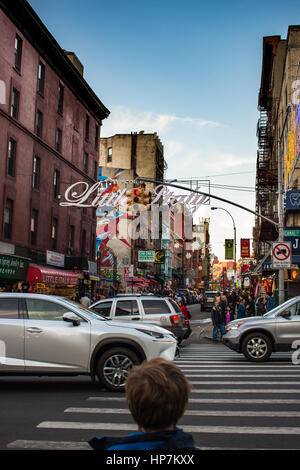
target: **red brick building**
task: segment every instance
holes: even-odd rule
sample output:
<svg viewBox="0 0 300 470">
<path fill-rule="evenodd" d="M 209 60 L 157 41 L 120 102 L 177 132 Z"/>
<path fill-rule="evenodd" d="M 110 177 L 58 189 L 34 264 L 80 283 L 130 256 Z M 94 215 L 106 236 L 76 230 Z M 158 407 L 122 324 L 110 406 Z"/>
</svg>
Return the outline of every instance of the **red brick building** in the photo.
<svg viewBox="0 0 300 470">
<path fill-rule="evenodd" d="M 9 1 L 0 0 L 0 36 L 1 40 L 0 61 L 0 251 L 28 258 L 38 264 L 45 265 L 47 249 L 65 255 L 65 268 L 86 268 L 87 260 L 95 260 L 96 214 L 92 208 L 83 209 L 63 207 L 59 204 L 61 196 L 73 182 L 83 181 L 92 186 L 97 180 L 100 131 L 102 120 L 108 117 L 109 112 L 83 78 L 82 69 L 76 57 L 62 49 L 26 1 L 22 0 Z"/>
</svg>

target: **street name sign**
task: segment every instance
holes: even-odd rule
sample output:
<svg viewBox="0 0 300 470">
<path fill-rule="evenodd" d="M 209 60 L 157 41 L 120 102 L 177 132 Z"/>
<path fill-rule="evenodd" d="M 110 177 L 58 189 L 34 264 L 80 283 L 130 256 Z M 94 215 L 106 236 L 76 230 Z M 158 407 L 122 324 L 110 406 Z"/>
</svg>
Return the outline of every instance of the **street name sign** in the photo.
<svg viewBox="0 0 300 470">
<path fill-rule="evenodd" d="M 277 243 L 272 243 L 272 262 L 273 268 L 290 268 L 291 266 L 291 243 L 289 242 L 275 242 Z"/>
</svg>

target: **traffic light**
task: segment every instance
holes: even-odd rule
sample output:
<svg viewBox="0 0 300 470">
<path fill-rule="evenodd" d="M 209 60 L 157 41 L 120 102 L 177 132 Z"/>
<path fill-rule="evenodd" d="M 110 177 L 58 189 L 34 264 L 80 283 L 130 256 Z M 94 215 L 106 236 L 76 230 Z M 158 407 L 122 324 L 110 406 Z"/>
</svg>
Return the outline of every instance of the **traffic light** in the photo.
<svg viewBox="0 0 300 470">
<path fill-rule="evenodd" d="M 294 269 L 292 268 L 289 272 L 289 279 L 292 281 L 300 280 L 300 270 L 296 269 Z"/>
<path fill-rule="evenodd" d="M 145 205 L 147 210 L 150 210 L 152 198 L 152 193 L 149 191 L 147 191 L 143 190 L 142 199 L 142 204 Z"/>
<path fill-rule="evenodd" d="M 138 210 L 138 205 L 141 205 L 142 203 L 142 189 L 140 188 L 133 188 L 131 189 L 126 191 L 127 203 L 127 210 L 134 209 L 134 210 Z"/>
</svg>

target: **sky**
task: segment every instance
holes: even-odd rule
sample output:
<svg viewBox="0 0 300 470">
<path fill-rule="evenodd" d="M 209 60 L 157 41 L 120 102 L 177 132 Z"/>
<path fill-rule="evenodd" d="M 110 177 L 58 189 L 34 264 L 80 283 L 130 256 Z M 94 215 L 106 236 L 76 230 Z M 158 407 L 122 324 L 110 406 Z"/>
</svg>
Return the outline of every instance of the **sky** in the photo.
<svg viewBox="0 0 300 470">
<path fill-rule="evenodd" d="M 146 132 L 157 132 L 164 147 L 164 155 L 168 165 L 166 175 L 167 179 L 194 178 L 210 181 L 210 194 L 236 203 L 255 211 L 255 179 L 257 144 L 256 127 L 259 114 L 257 107 L 262 65 L 262 42 L 264 36 L 279 35 L 285 40 L 289 25 L 300 24 L 300 1 L 256 0 L 237 1 L 169 0 L 109 0 L 50 0 L 28 0 L 32 7 L 63 49 L 75 52 L 84 66 L 84 77 L 110 112 L 110 117 L 103 122 L 101 137 L 107 137 L 117 133 Z M 198 209 L 195 221 L 203 217 L 210 217 L 210 241 L 213 253 L 221 260 L 225 258 L 224 239 L 233 237 L 233 223 L 230 215 L 223 210 L 211 211 L 211 207 L 220 207 L 230 212 L 236 227 L 237 239 L 237 260 L 240 253 L 240 238 L 252 238 L 254 215 L 211 197 L 210 204 Z M 222 186 L 237 187 L 233 190 Z"/>
</svg>

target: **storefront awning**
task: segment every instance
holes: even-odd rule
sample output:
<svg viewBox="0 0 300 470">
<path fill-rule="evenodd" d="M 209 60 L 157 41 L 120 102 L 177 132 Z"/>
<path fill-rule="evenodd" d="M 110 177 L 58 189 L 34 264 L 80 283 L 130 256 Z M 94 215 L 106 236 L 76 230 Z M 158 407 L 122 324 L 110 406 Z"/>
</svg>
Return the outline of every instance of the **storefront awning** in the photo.
<svg viewBox="0 0 300 470">
<path fill-rule="evenodd" d="M 27 278 L 27 282 L 37 283 L 41 283 L 53 285 L 77 285 L 78 281 L 79 273 L 71 272 L 73 271 L 68 271 L 52 269 L 47 267 L 30 265 L 28 269 Z"/>
</svg>

